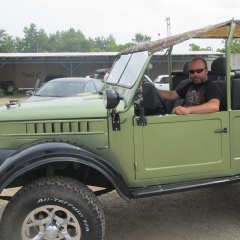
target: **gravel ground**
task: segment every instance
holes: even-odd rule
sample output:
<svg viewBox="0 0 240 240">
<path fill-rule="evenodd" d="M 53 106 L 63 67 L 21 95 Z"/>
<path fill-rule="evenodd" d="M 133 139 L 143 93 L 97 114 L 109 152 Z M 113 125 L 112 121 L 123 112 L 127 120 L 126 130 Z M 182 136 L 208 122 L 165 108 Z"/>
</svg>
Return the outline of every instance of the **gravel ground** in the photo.
<svg viewBox="0 0 240 240">
<path fill-rule="evenodd" d="M 129 240 L 204 240 L 240 240 L 240 197 L 239 192 L 240 186 L 239 182 L 234 184 L 220 186 L 180 193 L 165 195 L 157 197 L 146 198 L 138 200 L 133 200 L 129 203 L 120 198 L 115 191 L 99 197 L 104 209 L 106 221 L 106 233 L 105 240 L 120 240 L 124 239 Z M 0 200 L 0 217 L 7 201 Z M 15 189 L 5 191 L 6 194 L 11 195 Z"/>
<path fill-rule="evenodd" d="M 240 239 L 240 197 L 239 192 L 240 188 L 240 184 L 226 185 L 180 193 L 171 194 L 167 195 L 136 200 L 127 203 L 123 200 L 114 192 L 101 197 L 100 199 L 104 207 L 106 218 L 106 240 L 118 240 L 122 239 L 135 240 L 160 240 L 235 240 Z"/>
</svg>

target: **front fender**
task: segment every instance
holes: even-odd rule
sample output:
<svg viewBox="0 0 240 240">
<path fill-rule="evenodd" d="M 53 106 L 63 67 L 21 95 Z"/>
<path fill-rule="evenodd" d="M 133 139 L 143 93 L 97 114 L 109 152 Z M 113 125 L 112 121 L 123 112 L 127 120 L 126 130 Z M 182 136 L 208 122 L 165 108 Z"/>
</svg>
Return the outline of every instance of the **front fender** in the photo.
<svg viewBox="0 0 240 240">
<path fill-rule="evenodd" d="M 93 168 L 97 170 L 103 174 L 111 182 L 118 192 L 125 200 L 129 200 L 131 196 L 130 192 L 122 176 L 118 170 L 103 158 L 94 153 L 91 152 L 78 146 L 63 142 L 45 142 L 26 148 L 19 152 L 17 152 L 13 155 L 5 160 L 3 164 L 0 167 L 0 191 L 1 191 L 16 178 L 20 175 L 28 171 L 47 163 L 63 161 L 68 157 L 68 161 L 70 161 L 84 164 Z"/>
</svg>

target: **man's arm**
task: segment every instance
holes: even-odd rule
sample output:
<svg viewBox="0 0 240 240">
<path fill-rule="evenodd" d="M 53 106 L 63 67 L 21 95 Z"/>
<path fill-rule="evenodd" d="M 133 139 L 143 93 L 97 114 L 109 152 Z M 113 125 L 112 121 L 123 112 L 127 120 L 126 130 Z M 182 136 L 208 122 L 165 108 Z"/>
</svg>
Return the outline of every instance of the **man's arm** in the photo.
<svg viewBox="0 0 240 240">
<path fill-rule="evenodd" d="M 163 99 L 168 100 L 175 100 L 180 98 L 176 91 L 161 90 L 157 88 L 157 90 L 160 94 Z"/>
<path fill-rule="evenodd" d="M 218 112 L 219 110 L 220 105 L 220 101 L 217 99 L 212 99 L 208 102 L 197 106 L 185 107 L 179 106 L 173 109 L 172 114 L 184 115 L 189 114 L 195 113 L 196 114 L 200 114 L 209 113 Z"/>
</svg>

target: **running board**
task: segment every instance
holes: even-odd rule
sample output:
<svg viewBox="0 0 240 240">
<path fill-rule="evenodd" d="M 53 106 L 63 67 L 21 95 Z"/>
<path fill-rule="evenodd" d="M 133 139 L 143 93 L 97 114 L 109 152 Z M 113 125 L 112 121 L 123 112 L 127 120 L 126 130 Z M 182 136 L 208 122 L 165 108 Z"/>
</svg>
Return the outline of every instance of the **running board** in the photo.
<svg viewBox="0 0 240 240">
<path fill-rule="evenodd" d="M 210 179 L 193 181 L 189 182 L 185 182 L 169 184 L 158 185 L 142 187 L 140 188 L 130 188 L 130 191 L 132 195 L 133 200 L 134 199 L 153 196 L 161 195 L 170 193 L 186 191 L 191 190 L 208 187 L 215 185 L 230 183 L 236 182 L 240 181 L 240 175 L 236 175 L 238 176 L 234 176 L 219 178 Z"/>
</svg>

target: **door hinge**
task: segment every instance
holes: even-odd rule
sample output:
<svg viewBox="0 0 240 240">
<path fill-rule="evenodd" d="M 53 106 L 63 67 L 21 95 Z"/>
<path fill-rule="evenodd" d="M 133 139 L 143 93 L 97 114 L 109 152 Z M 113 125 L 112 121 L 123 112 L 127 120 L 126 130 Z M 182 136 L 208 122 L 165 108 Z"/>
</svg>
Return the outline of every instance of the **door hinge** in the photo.
<svg viewBox="0 0 240 240">
<path fill-rule="evenodd" d="M 112 122 L 112 127 L 113 131 L 120 131 L 120 118 L 119 114 L 116 110 L 112 110 L 111 114 Z"/>
<path fill-rule="evenodd" d="M 147 119 L 144 114 L 144 108 L 141 108 L 139 109 L 140 117 L 136 118 L 137 122 L 138 127 L 139 126 L 143 126 L 147 125 Z"/>
<path fill-rule="evenodd" d="M 138 162 L 134 162 L 134 167 L 135 171 L 138 171 Z"/>
</svg>

